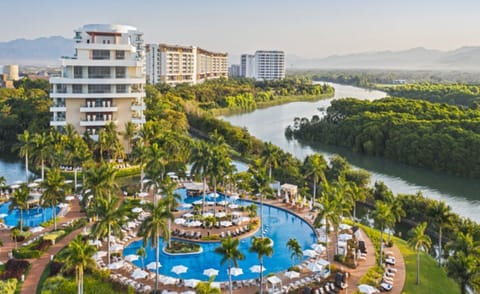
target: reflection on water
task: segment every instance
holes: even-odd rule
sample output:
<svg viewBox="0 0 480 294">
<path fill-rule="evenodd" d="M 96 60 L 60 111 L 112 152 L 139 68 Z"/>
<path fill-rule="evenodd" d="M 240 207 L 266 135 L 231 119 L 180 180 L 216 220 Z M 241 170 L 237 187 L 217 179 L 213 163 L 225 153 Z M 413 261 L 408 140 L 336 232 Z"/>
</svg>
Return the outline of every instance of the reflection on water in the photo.
<svg viewBox="0 0 480 294">
<path fill-rule="evenodd" d="M 257 110 L 253 112 L 229 116 L 222 118 L 237 126 L 246 127 L 251 134 L 262 140 L 271 142 L 302 159 L 309 154 L 316 152 L 320 153 L 327 157 L 337 154 L 344 156 L 353 165 L 369 171 L 372 175 L 372 181 L 383 181 L 396 193 L 415 193 L 420 190 L 426 197 L 443 200 L 462 216 L 468 217 L 479 222 L 480 218 L 480 181 L 456 177 L 407 166 L 382 158 L 357 154 L 343 148 L 318 144 L 306 144 L 293 140 L 287 140 L 284 135 L 285 128 L 292 123 L 295 117 L 310 117 L 315 114 L 321 114 L 329 106 L 332 99 L 315 102 L 296 102 Z M 349 97 L 372 100 L 384 97 L 386 93 L 379 91 L 370 91 L 355 87 L 336 84 L 331 84 L 336 88 L 335 99 Z"/>
</svg>

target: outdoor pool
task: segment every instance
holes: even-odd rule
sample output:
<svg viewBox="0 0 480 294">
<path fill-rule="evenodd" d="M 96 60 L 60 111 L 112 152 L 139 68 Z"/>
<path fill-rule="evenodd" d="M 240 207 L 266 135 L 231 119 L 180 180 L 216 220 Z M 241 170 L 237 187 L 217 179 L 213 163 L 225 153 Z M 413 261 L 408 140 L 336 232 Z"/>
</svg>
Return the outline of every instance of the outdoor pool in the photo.
<svg viewBox="0 0 480 294">
<path fill-rule="evenodd" d="M 304 249 L 311 249 L 310 246 L 317 241 L 313 230 L 305 221 L 294 215 L 282 209 L 266 205 L 263 206 L 263 215 L 265 235 L 274 241 L 274 251 L 272 257 L 264 257 L 264 275 L 273 272 L 277 272 L 285 270 L 292 265 L 291 254 L 286 246 L 288 239 L 295 238 Z M 213 268 L 220 271 L 214 281 L 228 281 L 227 269 L 227 265 L 220 265 L 221 256 L 214 252 L 215 248 L 219 246 L 219 242 L 214 243 L 200 243 L 204 252 L 194 255 L 187 255 L 171 256 L 160 252 L 160 264 L 159 273 L 177 278 L 190 279 L 208 280 L 208 276 L 203 274 L 204 269 Z M 232 276 L 232 280 L 239 280 L 256 278 L 260 275 L 250 271 L 250 267 L 259 264 L 258 258 L 256 253 L 250 253 L 248 250 L 251 244 L 252 237 L 248 237 L 240 240 L 239 250 L 245 255 L 245 260 L 239 261 L 238 266 L 243 269 L 243 274 L 236 276 Z M 130 244 L 123 251 L 123 255 L 136 254 L 137 249 L 143 245 L 141 239 Z M 145 260 L 145 265 L 155 260 L 155 251 L 148 243 L 147 248 L 147 256 Z M 186 193 L 184 189 L 176 190 L 182 197 L 182 199 L 189 203 L 200 199 L 203 197 L 190 197 L 186 198 Z M 171 271 L 174 265 L 182 265 L 188 268 L 188 272 L 178 275 Z M 238 200 L 234 203 L 241 205 L 249 205 L 250 202 Z M 133 262 L 137 266 L 142 267 L 142 262 L 140 259 Z M 216 201 L 221 201 L 225 199 L 223 196 L 219 196 Z M 163 239 L 159 243 L 163 248 Z M 260 206 L 258 209 L 258 215 L 260 215 Z M 255 235 L 260 236 L 260 230 Z M 213 199 L 206 199 L 212 202 Z"/>
<path fill-rule="evenodd" d="M 52 207 L 44 208 L 39 207 L 23 211 L 23 226 L 34 227 L 39 226 L 43 222 L 50 220 L 53 216 Z M 19 222 L 20 216 L 20 210 L 16 208 L 11 211 L 9 209 L 10 202 L 6 202 L 0 205 L 0 214 L 7 215 L 3 219 L 5 224 L 9 226 L 17 226 Z M 57 213 L 61 209 L 57 207 Z"/>
</svg>

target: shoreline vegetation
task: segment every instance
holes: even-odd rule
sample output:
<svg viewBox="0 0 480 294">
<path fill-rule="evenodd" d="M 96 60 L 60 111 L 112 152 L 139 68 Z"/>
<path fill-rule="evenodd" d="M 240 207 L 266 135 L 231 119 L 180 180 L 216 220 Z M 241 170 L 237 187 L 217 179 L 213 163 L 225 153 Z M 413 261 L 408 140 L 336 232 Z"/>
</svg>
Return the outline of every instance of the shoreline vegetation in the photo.
<svg viewBox="0 0 480 294">
<path fill-rule="evenodd" d="M 55 167 L 61 163 L 68 166 L 82 166 L 85 171 L 84 187 L 97 203 L 84 201 L 83 205 L 88 217 L 99 216 L 98 224 L 105 228 L 122 225 L 117 220 L 124 219 L 117 216 L 120 198 L 114 197 L 111 202 L 105 201 L 109 191 L 118 191 L 114 179 L 117 171 L 110 162 L 121 158 L 139 166 L 141 175 L 146 174 L 152 181 L 155 191 L 161 186 L 168 194 L 162 206 L 144 208 L 161 216 L 174 199 L 173 186 L 163 182 L 165 172 L 174 171 L 179 177 L 186 177 L 186 163 L 193 163 L 192 169 L 197 181 L 208 181 L 214 192 L 224 190 L 227 185 L 225 174 L 232 175 L 239 190 L 269 196 L 269 189 L 266 184 L 270 179 L 297 185 L 301 194 L 308 199 L 315 198 L 327 211 L 327 205 L 336 204 L 330 207 L 332 216 L 351 213 L 351 204 L 364 199 L 371 203 L 386 202 L 380 208 L 388 212 L 395 211 L 395 218 L 382 221 L 382 228 L 393 228 L 398 219 L 408 218 L 417 223 L 427 220 L 431 231 L 439 231 L 444 237 L 442 245 L 446 243 L 453 254 L 445 264 L 451 276 L 460 282 L 464 278 L 451 270 L 455 260 L 470 262 L 473 258 L 475 267 L 480 268 L 480 258 L 474 249 L 462 254 L 462 249 L 454 242 L 464 235 L 466 239 L 479 240 L 480 230 L 478 224 L 454 214 L 447 205 L 441 214 L 436 209 L 442 202 L 424 198 L 419 194 L 396 198 L 383 183 L 376 183 L 374 188 L 369 187 L 370 175 L 364 171 L 353 169 L 347 161 L 339 156 L 334 156 L 328 164 L 323 157 L 317 154 L 306 158 L 303 162 L 287 152 L 269 142 L 263 142 L 249 134 L 246 129 L 234 126 L 213 116 L 208 110 L 227 106 L 248 109 L 256 105 L 256 100 L 271 100 L 268 93 L 291 94 L 312 91 L 329 91 L 329 85 L 307 85 L 311 81 L 303 79 L 295 79 L 274 83 L 255 83 L 249 80 L 216 80 L 193 86 L 183 85 L 172 88 L 166 85 L 147 85 L 145 102 L 147 106 L 145 113 L 148 121 L 141 128 L 121 135 L 129 142 L 126 151 L 119 142 L 119 135 L 113 124 L 100 131 L 97 142 L 76 133 L 68 124 L 63 133 L 48 129 L 47 123 L 41 133 L 30 133 L 26 130 L 18 136 L 20 153 L 38 167 L 44 164 Z M 249 171 L 233 175 L 229 155 L 234 152 L 252 162 Z M 158 236 L 161 232 L 150 232 L 146 224 L 154 220 L 149 218 L 140 227 L 145 242 L 152 236 Z M 191 127 L 210 138 L 205 141 L 195 140 L 187 134 Z M 104 175 L 105 186 L 96 183 L 96 175 Z M 40 136 L 45 137 L 48 144 L 39 149 Z M 110 232 L 97 231 L 99 237 L 110 236 Z M 469 282 L 474 285 L 475 276 L 471 276 Z M 166 222 L 160 218 L 161 226 L 166 226 Z M 339 201 L 343 199 L 354 199 L 349 202 Z M 132 208 L 124 207 L 126 212 Z M 460 264 L 466 267 L 472 264 Z"/>
</svg>

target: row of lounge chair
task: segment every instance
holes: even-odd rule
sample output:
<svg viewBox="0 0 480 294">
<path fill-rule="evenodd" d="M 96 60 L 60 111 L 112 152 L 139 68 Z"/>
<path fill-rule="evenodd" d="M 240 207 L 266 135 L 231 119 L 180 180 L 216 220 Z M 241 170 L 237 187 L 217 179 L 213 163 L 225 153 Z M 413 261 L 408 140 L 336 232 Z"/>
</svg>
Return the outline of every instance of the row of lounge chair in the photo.
<svg viewBox="0 0 480 294">
<path fill-rule="evenodd" d="M 232 236 L 234 237 L 240 235 L 249 231 L 250 231 L 250 229 L 248 225 L 244 225 L 246 226 L 243 226 L 234 230 L 225 232 L 222 231 L 220 234 L 220 238 L 224 238 L 228 236 Z"/>
<path fill-rule="evenodd" d="M 112 273 L 114 274 L 110 274 L 110 279 L 113 281 L 121 284 L 128 287 L 129 286 L 134 288 L 137 293 L 147 293 L 151 292 L 152 288 L 150 285 L 147 285 L 141 282 L 136 281 L 126 277 L 120 274 L 116 274 Z"/>
<path fill-rule="evenodd" d="M 191 239 L 201 239 L 202 237 L 202 235 L 200 231 L 185 231 L 177 229 L 172 232 L 172 236 L 174 236 Z"/>
<path fill-rule="evenodd" d="M 380 286 L 381 290 L 388 291 L 392 290 L 394 281 L 395 273 L 396 275 L 397 269 L 394 267 L 396 259 L 392 251 L 386 251 L 385 254 L 386 257 L 385 262 L 385 269 Z"/>
</svg>

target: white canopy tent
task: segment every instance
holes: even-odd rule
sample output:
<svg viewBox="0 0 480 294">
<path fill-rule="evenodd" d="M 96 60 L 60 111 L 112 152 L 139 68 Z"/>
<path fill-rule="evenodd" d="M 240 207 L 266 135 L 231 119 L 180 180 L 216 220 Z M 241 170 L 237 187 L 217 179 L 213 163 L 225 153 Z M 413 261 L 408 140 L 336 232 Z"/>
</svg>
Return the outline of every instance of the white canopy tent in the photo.
<svg viewBox="0 0 480 294">
<path fill-rule="evenodd" d="M 268 294 L 269 293 L 282 293 L 282 283 L 281 279 L 276 276 L 272 276 L 267 278 L 267 285 L 266 285 Z"/>
</svg>

